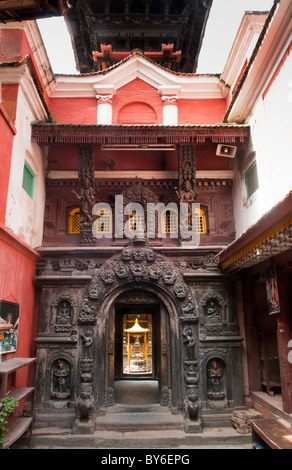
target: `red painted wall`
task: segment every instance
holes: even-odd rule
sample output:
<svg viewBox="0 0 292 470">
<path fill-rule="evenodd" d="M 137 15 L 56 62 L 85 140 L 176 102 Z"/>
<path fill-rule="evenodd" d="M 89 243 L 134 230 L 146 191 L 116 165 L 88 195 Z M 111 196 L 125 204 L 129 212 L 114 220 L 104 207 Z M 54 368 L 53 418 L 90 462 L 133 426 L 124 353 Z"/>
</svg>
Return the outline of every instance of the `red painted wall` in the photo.
<svg viewBox="0 0 292 470">
<path fill-rule="evenodd" d="M 222 122 L 223 117 L 227 108 L 227 105 L 225 99 L 199 99 L 191 100 L 187 99 L 178 100 L 178 118 L 179 124 L 196 125 L 213 125 Z"/>
<path fill-rule="evenodd" d="M 6 210 L 9 181 L 10 170 L 11 164 L 11 156 L 13 144 L 14 135 L 16 134 L 16 130 L 13 123 L 9 117 L 7 112 L 2 104 L 0 104 L 0 156 L 1 160 L 0 171 L 0 222 L 5 223 Z"/>
<path fill-rule="evenodd" d="M 23 61 L 26 57 L 30 57 L 33 67 L 34 73 L 38 81 L 40 88 L 47 103 L 50 102 L 45 88 L 42 81 L 41 76 L 39 72 L 39 68 L 36 63 L 28 40 L 24 31 L 20 29 L 4 29 L 0 31 L 0 62 L 19 62 Z"/>
<path fill-rule="evenodd" d="M 117 94 L 113 98 L 113 116 L 112 120 L 113 124 L 163 124 L 163 105 L 160 94 L 158 95 L 157 89 L 138 78 L 117 90 Z"/>
<path fill-rule="evenodd" d="M 0 225 L 0 299 L 20 304 L 19 331 L 16 355 L 17 357 L 34 357 L 35 353 L 35 348 L 34 339 L 36 338 L 38 330 L 38 322 L 37 318 L 34 314 L 35 304 L 35 289 L 33 279 L 35 272 L 35 264 L 38 257 L 37 253 L 18 239 L 2 224 Z M 27 367 L 23 371 L 19 371 L 17 377 L 18 385 L 26 385 L 29 372 Z M 7 359 L 14 355 L 4 355 Z"/>
<path fill-rule="evenodd" d="M 97 101 L 95 97 L 90 98 L 52 98 L 49 105 L 51 114 L 54 122 L 61 124 L 67 123 L 76 124 L 97 124 Z"/>
</svg>

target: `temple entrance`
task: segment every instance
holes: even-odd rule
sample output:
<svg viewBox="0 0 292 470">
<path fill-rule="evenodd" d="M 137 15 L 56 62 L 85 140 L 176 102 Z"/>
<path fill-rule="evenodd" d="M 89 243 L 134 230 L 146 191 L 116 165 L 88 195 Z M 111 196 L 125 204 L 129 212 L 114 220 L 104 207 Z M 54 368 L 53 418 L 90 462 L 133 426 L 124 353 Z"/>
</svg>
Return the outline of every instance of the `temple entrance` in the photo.
<svg viewBox="0 0 292 470">
<path fill-rule="evenodd" d="M 116 404 L 143 405 L 155 404 L 167 405 L 170 385 L 169 362 L 169 323 L 168 316 L 163 305 L 155 295 L 141 292 L 139 297 L 136 292 L 135 297 L 130 294 L 124 300 L 122 295 L 114 304 L 113 314 L 114 368 L 114 391 Z M 138 297 L 145 300 L 139 301 Z"/>
</svg>

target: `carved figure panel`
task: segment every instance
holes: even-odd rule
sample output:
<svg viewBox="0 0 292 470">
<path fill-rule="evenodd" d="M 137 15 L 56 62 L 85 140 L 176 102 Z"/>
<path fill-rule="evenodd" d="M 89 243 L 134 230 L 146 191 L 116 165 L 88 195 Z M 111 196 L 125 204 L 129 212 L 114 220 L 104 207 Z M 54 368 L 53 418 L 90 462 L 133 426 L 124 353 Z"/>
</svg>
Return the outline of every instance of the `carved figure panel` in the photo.
<svg viewBox="0 0 292 470">
<path fill-rule="evenodd" d="M 225 384 L 226 378 L 226 373 L 225 369 L 226 369 L 224 361 L 218 358 L 214 358 L 209 360 L 206 367 L 207 381 L 207 395 L 208 399 L 213 400 L 224 400 L 226 396 L 226 382 Z"/>
<path fill-rule="evenodd" d="M 52 365 L 51 372 L 51 398 L 59 400 L 69 399 L 71 394 L 71 367 L 68 361 L 60 358 L 60 359 L 54 361 Z"/>
</svg>

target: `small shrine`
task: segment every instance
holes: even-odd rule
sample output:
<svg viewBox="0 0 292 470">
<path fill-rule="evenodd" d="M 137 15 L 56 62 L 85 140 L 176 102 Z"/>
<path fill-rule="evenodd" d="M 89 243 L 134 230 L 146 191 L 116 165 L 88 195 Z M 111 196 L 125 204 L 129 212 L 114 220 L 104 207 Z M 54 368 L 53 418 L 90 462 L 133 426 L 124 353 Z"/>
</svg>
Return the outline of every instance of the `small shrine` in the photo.
<svg viewBox="0 0 292 470">
<path fill-rule="evenodd" d="M 127 369 L 128 373 L 134 373 L 149 372 L 148 362 L 147 347 L 147 335 L 150 329 L 146 328 L 142 328 L 138 322 L 138 320 L 136 317 L 135 324 L 130 328 L 124 330 L 127 334 L 127 351 L 128 365 Z"/>
</svg>

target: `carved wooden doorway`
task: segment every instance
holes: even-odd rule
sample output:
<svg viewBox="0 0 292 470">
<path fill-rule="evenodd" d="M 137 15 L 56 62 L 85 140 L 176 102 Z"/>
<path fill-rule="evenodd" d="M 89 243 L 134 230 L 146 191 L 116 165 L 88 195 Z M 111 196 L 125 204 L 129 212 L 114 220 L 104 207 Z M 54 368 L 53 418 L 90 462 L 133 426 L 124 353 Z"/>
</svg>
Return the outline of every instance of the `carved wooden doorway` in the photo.
<svg viewBox="0 0 292 470">
<path fill-rule="evenodd" d="M 169 324 L 168 315 L 163 305 L 156 296 L 145 292 L 132 292 L 117 299 L 113 306 L 111 318 L 109 324 L 109 334 L 114 345 L 112 357 L 113 363 L 109 364 L 109 382 L 115 391 L 123 380 L 123 388 L 127 394 L 127 382 L 131 388 L 131 393 L 135 395 L 135 390 L 139 390 L 139 381 L 146 390 L 147 382 L 152 390 L 155 382 L 157 389 L 157 402 L 164 406 L 168 405 L 168 401 L 170 385 L 170 359 L 169 336 Z M 135 396 L 131 396 L 131 403 L 135 404 Z M 136 384 L 134 388 L 133 384 L 134 380 Z M 116 392 L 115 401 L 118 397 Z M 137 395 L 137 405 L 139 399 Z"/>
</svg>

